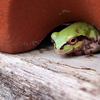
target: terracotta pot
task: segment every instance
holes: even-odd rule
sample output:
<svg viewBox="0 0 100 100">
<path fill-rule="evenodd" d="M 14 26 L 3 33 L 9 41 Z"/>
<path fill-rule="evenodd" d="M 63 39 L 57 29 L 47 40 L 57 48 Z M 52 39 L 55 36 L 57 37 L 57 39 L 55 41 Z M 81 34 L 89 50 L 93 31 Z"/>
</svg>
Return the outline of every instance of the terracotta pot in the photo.
<svg viewBox="0 0 100 100">
<path fill-rule="evenodd" d="M 89 23 L 93 25 L 99 29 L 100 27 L 100 18 L 99 20 L 100 12 L 100 1 L 98 0 L 56 0 L 45 0 L 47 1 L 39 0 L 0 0 L 0 51 L 11 53 L 15 53 L 24 52 L 35 48 L 44 38 L 49 32 L 59 25 L 66 22 L 73 21 L 83 21 Z"/>
</svg>

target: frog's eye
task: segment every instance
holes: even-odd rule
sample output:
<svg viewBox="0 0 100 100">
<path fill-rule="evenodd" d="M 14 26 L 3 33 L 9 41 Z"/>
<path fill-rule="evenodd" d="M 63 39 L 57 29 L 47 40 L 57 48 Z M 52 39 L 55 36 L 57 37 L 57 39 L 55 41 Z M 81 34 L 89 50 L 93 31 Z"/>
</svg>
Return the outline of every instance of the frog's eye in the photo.
<svg viewBox="0 0 100 100">
<path fill-rule="evenodd" d="M 69 42 L 70 45 L 72 45 L 76 44 L 77 40 L 77 38 L 75 37 L 73 38 L 71 38 Z"/>
</svg>

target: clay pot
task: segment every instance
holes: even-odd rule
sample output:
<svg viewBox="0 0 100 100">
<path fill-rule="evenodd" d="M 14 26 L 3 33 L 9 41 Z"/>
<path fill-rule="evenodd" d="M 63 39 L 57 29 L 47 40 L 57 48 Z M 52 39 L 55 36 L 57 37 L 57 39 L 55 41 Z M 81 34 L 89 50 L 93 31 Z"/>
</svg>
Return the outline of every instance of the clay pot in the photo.
<svg viewBox="0 0 100 100">
<path fill-rule="evenodd" d="M 9 53 L 15 53 L 24 52 L 33 49 L 43 40 L 46 35 L 56 27 L 63 23 L 73 21 L 83 21 L 93 25 L 99 29 L 100 27 L 100 18 L 99 20 L 100 12 L 100 1 L 98 0 L 56 0 L 33 0 L 1 0 L 0 3 L 0 51 L 6 52 Z"/>
</svg>

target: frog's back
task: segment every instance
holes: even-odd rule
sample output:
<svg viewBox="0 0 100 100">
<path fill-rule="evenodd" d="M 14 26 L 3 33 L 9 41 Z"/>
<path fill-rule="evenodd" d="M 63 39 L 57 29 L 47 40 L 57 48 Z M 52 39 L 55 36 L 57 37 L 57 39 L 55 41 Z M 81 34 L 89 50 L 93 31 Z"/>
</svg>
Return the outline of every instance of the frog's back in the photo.
<svg viewBox="0 0 100 100">
<path fill-rule="evenodd" d="M 80 36 L 81 35 L 89 37 L 96 36 L 100 34 L 98 30 L 96 28 L 89 24 L 82 22 L 76 22 L 74 23 L 63 30 L 62 29 L 61 33 L 67 33 L 65 34 L 69 36 L 68 37 L 76 36 Z"/>
</svg>

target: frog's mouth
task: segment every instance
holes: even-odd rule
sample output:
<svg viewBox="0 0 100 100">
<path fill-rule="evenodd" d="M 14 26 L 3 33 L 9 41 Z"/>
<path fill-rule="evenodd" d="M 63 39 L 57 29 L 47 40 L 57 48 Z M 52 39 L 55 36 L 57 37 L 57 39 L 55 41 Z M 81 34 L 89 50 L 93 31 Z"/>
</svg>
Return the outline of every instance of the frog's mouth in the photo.
<svg viewBox="0 0 100 100">
<path fill-rule="evenodd" d="M 55 47 L 56 52 L 59 54 L 68 54 L 76 52 L 82 49 L 82 42 L 78 41 L 80 42 L 78 42 L 74 45 L 68 45 L 68 44 L 63 46 L 59 49 L 56 49 Z"/>
<path fill-rule="evenodd" d="M 57 54 L 70 54 L 78 51 L 82 49 L 82 43 L 81 45 L 75 48 L 73 46 L 73 48 L 69 50 L 64 50 L 66 51 L 62 50 L 56 50 L 58 49 L 55 50 Z"/>
<path fill-rule="evenodd" d="M 73 51 L 71 50 L 64 51 L 60 50 L 56 50 L 58 49 L 55 50 L 57 54 L 69 54 Z"/>
</svg>

